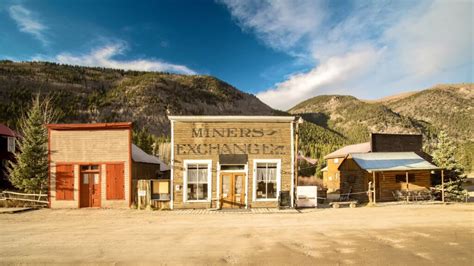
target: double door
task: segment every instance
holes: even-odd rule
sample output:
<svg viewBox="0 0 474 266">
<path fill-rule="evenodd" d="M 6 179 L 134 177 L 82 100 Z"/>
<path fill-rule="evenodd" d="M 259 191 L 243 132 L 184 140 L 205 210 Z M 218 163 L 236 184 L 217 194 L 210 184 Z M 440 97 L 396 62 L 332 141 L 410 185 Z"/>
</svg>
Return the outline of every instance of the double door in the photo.
<svg viewBox="0 0 474 266">
<path fill-rule="evenodd" d="M 99 172 L 81 172 L 80 187 L 80 207 L 101 207 L 101 201 L 100 203 L 101 194 L 100 183 L 101 185 Z"/>
<path fill-rule="evenodd" d="M 222 173 L 220 177 L 221 187 L 221 208 L 245 208 L 245 185 L 244 187 L 245 173 Z"/>
</svg>

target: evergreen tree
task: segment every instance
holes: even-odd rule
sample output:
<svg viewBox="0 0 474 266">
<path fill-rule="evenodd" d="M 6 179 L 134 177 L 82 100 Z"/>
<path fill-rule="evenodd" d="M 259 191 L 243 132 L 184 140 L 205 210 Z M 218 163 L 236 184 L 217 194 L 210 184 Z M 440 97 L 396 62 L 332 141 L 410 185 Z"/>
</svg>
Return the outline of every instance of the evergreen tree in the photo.
<svg viewBox="0 0 474 266">
<path fill-rule="evenodd" d="M 48 148 L 47 150 L 48 135 L 46 125 L 54 121 L 56 115 L 51 106 L 49 98 L 41 101 L 39 93 L 33 100 L 30 110 L 19 120 L 19 128 L 21 132 L 21 136 L 17 139 L 18 149 L 15 154 L 16 162 L 11 162 L 8 168 L 10 182 L 17 188 L 29 193 L 43 193 L 47 191 L 48 159 Z"/>
<path fill-rule="evenodd" d="M 133 131 L 133 143 L 148 154 L 152 154 L 152 153 L 154 149 L 154 145 L 155 141 L 154 140 L 154 135 L 150 134 L 147 128 L 143 128 L 138 131 Z"/>
<path fill-rule="evenodd" d="M 468 196 L 468 192 L 464 189 L 462 185 L 466 178 L 462 165 L 459 163 L 455 157 L 456 147 L 454 143 L 447 135 L 444 131 L 441 131 L 439 135 L 438 142 L 436 147 L 432 155 L 434 163 L 438 166 L 444 168 L 445 172 L 445 181 L 444 185 L 445 195 L 445 199 L 458 201 L 461 200 L 465 200 Z M 436 188 L 441 191 L 441 184 Z"/>
</svg>

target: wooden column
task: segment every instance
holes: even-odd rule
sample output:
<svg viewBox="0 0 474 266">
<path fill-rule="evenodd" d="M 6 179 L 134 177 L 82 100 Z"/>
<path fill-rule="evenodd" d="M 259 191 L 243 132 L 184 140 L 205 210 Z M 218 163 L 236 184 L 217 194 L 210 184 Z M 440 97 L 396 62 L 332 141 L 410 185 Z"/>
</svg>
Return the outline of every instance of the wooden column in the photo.
<svg viewBox="0 0 474 266">
<path fill-rule="evenodd" d="M 444 171 L 442 168 L 441 173 L 441 178 L 442 192 L 441 190 L 442 194 L 442 201 L 444 204 L 445 200 L 445 196 L 444 193 L 445 195 L 444 190 L 445 190 L 444 187 Z"/>
<path fill-rule="evenodd" d="M 406 199 L 408 203 L 409 201 L 409 175 L 407 171 L 406 173 L 406 195 L 407 193 Z"/>
<path fill-rule="evenodd" d="M 376 202 L 376 174 L 374 170 L 373 175 L 373 201 L 375 205 Z"/>
</svg>

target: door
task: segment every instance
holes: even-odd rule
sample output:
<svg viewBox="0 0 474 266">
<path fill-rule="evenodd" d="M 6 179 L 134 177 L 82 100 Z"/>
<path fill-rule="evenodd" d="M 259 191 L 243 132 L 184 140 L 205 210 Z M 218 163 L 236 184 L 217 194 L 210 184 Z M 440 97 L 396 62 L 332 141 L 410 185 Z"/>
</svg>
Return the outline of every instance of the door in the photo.
<svg viewBox="0 0 474 266">
<path fill-rule="evenodd" d="M 100 198 L 100 176 L 98 172 L 81 172 L 80 199 L 80 207 L 101 207 Z"/>
<path fill-rule="evenodd" d="M 221 176 L 221 208 L 241 208 L 245 207 L 245 195 L 244 193 L 245 189 L 244 184 L 245 174 L 241 173 L 222 173 Z"/>
</svg>

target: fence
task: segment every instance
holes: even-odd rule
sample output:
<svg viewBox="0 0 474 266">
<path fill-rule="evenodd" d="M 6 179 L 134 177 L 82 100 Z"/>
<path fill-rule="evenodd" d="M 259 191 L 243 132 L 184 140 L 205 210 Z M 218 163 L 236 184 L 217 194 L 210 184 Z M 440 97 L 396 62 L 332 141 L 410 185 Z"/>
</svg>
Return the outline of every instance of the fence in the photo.
<svg viewBox="0 0 474 266">
<path fill-rule="evenodd" d="M 49 203 L 48 200 L 48 195 L 46 194 L 32 194 L 15 192 L 7 191 L 3 191 L 0 196 L 0 200 L 9 201 L 20 201 L 36 203 L 44 205 Z"/>
</svg>

